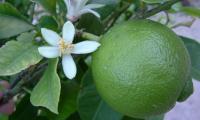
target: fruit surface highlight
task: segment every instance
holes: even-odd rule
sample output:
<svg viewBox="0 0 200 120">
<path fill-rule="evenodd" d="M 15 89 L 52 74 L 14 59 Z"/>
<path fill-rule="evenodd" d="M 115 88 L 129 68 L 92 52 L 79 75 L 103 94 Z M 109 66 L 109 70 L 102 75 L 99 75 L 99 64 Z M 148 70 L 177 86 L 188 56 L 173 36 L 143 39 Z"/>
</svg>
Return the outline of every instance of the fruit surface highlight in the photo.
<svg viewBox="0 0 200 120">
<path fill-rule="evenodd" d="M 101 47 L 93 54 L 92 67 L 92 72 L 97 89 L 103 99 L 115 110 L 128 116 L 139 118 L 143 118 L 164 113 L 170 110 L 174 106 L 182 91 L 190 74 L 190 59 L 187 51 L 182 41 L 175 33 L 165 26 L 159 23 L 148 20 L 137 20 L 133 21 L 129 21 L 119 25 L 114 26 L 114 27 L 100 39 Z"/>
</svg>

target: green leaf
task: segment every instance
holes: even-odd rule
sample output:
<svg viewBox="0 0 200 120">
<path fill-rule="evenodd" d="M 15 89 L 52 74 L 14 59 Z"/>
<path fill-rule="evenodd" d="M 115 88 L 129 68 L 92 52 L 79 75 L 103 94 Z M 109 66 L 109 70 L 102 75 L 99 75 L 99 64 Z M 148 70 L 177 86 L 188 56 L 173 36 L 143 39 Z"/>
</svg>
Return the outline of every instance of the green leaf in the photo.
<svg viewBox="0 0 200 120">
<path fill-rule="evenodd" d="M 78 109 L 80 116 L 82 120 L 120 120 L 122 119 L 122 115 L 112 110 L 100 97 L 97 92 L 92 79 L 91 73 L 92 72 L 88 71 L 87 72 L 83 78 L 82 81 L 82 87 L 83 87 L 79 94 L 78 101 Z"/>
<path fill-rule="evenodd" d="M 49 60 L 49 64 L 43 76 L 40 80 L 39 82 L 34 88 L 31 94 L 31 99 L 30 97 L 31 103 L 35 106 L 41 106 L 45 107 L 51 111 L 52 112 L 58 114 L 58 106 L 60 94 L 61 87 L 60 83 L 60 79 L 56 71 L 57 69 L 57 67 L 58 59 L 51 59 L 53 60 Z"/>
<path fill-rule="evenodd" d="M 37 2 L 43 6 L 48 12 L 52 14 L 56 14 L 56 1 L 58 0 L 35 0 L 33 1 Z"/>
<path fill-rule="evenodd" d="M 132 118 L 133 117 L 124 116 L 122 120 L 146 120 L 144 119 Z"/>
<path fill-rule="evenodd" d="M 91 3 L 97 4 L 95 3 L 106 5 L 104 7 L 97 9 L 97 12 L 101 15 L 101 19 L 103 19 L 110 15 L 113 11 L 117 8 L 120 1 L 121 0 L 91 0 Z"/>
<path fill-rule="evenodd" d="M 12 75 L 18 73 L 23 70 L 31 66 L 32 65 L 36 64 L 43 58 L 39 55 L 38 50 L 38 46 L 33 44 L 34 34 L 30 33 L 25 33 L 23 34 L 17 38 L 19 40 L 15 41 L 11 41 L 7 42 L 4 46 L 0 48 L 0 57 L 1 55 L 0 64 L 0 76 L 5 76 Z"/>
<path fill-rule="evenodd" d="M 8 116 L 0 114 L 0 120 L 8 120 Z"/>
<path fill-rule="evenodd" d="M 163 3 L 171 0 L 141 0 L 144 2 L 150 4 L 159 3 Z"/>
<path fill-rule="evenodd" d="M 184 101 L 188 98 L 189 98 L 190 94 L 191 96 L 194 90 L 193 85 L 192 78 L 193 77 L 189 76 L 188 80 L 187 80 L 185 85 L 177 101 L 179 102 L 183 102 Z"/>
<path fill-rule="evenodd" d="M 36 120 L 37 112 L 37 108 L 31 105 L 30 100 L 30 96 L 28 95 L 24 97 L 17 106 L 16 110 L 10 117 L 9 115 L 9 120 Z"/>
<path fill-rule="evenodd" d="M 69 81 L 71 82 L 63 83 L 62 86 L 61 91 L 61 95 L 58 109 L 59 113 L 58 115 L 53 114 L 48 112 L 46 113 L 49 118 L 49 120 L 65 120 L 73 113 L 77 110 L 77 98 L 79 90 L 79 85 L 73 81 Z"/>
<path fill-rule="evenodd" d="M 33 26 L 29 23 L 26 21 L 25 17 L 20 14 L 14 7 L 7 3 L 3 3 L 1 4 L 0 5 L 0 29 L 1 27 L 0 32 L 0 39 L 7 38 L 17 35 L 23 32 L 29 31 L 29 30 L 33 29 Z"/>
<path fill-rule="evenodd" d="M 192 77 L 196 79 L 196 80 L 200 80 L 200 63 L 199 65 L 200 61 L 200 43 L 199 43 L 196 41 L 192 39 L 184 37 L 182 37 L 183 42 L 184 40 L 185 45 L 187 48 L 190 55 L 192 66 Z"/>
<path fill-rule="evenodd" d="M 99 35 L 103 32 L 103 26 L 99 19 L 93 15 L 91 14 L 86 14 L 83 16 L 82 17 L 79 22 L 78 27 L 79 28 L 81 29 L 82 28 L 86 29 L 86 31 L 94 34 Z"/>
<path fill-rule="evenodd" d="M 153 116 L 146 119 L 144 120 L 164 120 L 164 114 L 161 115 Z"/>
<path fill-rule="evenodd" d="M 52 30 L 57 31 L 58 27 L 58 25 L 54 18 L 51 16 L 45 16 L 41 17 L 41 19 L 39 21 L 39 25 L 38 23 L 39 28 L 47 28 Z"/>
<path fill-rule="evenodd" d="M 158 116 L 153 116 L 145 119 L 133 118 L 125 116 L 122 120 L 164 120 L 164 115 L 156 115 Z"/>
<path fill-rule="evenodd" d="M 18 10 L 17 12 L 17 9 L 10 4 L 8 3 L 1 3 L 0 6 L 0 15 L 5 15 L 15 17 L 17 18 L 26 20 L 26 19 L 23 15 L 22 16 Z"/>
<path fill-rule="evenodd" d="M 189 15 L 196 17 L 200 17 L 200 9 L 199 8 L 191 7 L 183 7 L 182 6 L 181 11 Z"/>
</svg>

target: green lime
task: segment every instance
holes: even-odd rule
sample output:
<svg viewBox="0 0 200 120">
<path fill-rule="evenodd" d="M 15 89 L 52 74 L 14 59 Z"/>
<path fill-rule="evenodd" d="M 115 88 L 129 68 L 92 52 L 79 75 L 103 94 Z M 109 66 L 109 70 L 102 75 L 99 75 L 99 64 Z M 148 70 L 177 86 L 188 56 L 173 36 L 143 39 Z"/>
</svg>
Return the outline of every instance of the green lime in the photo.
<svg viewBox="0 0 200 120">
<path fill-rule="evenodd" d="M 185 85 L 187 79 L 190 74 L 190 59 L 187 51 L 181 39 L 172 31 L 164 25 L 148 20 L 137 20 L 123 23 L 114 27 L 101 38 L 101 47 L 93 54 L 92 71 L 95 83 L 98 91 L 102 97 L 113 109 L 126 115 L 138 118 L 143 118 L 163 113 L 169 111 L 175 104 Z"/>
</svg>

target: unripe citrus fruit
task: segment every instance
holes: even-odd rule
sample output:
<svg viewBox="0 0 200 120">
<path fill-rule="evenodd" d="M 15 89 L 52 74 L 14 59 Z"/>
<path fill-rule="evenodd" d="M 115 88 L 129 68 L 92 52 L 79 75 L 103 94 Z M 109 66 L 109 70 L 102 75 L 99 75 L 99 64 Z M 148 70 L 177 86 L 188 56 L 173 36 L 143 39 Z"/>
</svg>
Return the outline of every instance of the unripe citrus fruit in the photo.
<svg viewBox="0 0 200 120">
<path fill-rule="evenodd" d="M 92 71 L 95 83 L 98 91 L 102 97 L 113 109 L 126 115 L 138 118 L 143 118 L 163 113 L 168 111 L 174 106 L 186 83 L 186 81 L 190 74 L 190 59 L 187 51 L 182 41 L 173 31 L 161 24 L 148 20 L 137 20 L 123 23 L 114 27 L 100 39 L 101 47 L 93 54 Z"/>
</svg>

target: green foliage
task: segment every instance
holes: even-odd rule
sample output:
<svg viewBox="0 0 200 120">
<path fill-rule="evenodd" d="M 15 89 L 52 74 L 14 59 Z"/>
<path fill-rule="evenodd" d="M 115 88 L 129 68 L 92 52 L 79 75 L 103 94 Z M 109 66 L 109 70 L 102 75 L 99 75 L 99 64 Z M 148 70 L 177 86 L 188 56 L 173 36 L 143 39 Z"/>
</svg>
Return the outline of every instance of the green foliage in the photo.
<svg viewBox="0 0 200 120">
<path fill-rule="evenodd" d="M 182 102 L 186 100 L 193 92 L 194 91 L 193 84 L 191 76 L 189 76 L 189 78 L 186 83 L 185 86 L 182 91 L 177 101 Z"/>
<path fill-rule="evenodd" d="M 33 44 L 34 36 L 34 34 L 30 33 L 25 33 L 23 34 L 17 38 L 17 41 L 12 40 L 12 41 L 7 42 L 4 46 L 0 48 L 0 57 L 1 55 L 0 64 L 0 75 L 3 76 L 12 75 L 18 73 L 23 70 L 39 62 L 42 58 L 39 54 L 37 48 L 38 50 L 38 46 Z"/>
<path fill-rule="evenodd" d="M 163 3 L 171 0 L 142 0 L 142 1 L 150 4 L 155 3 Z"/>
<path fill-rule="evenodd" d="M 0 114 L 0 120 L 8 120 L 8 116 Z"/>
<path fill-rule="evenodd" d="M 49 60 L 49 63 L 47 69 L 37 85 L 34 88 L 31 94 L 31 99 L 30 97 L 31 103 L 35 106 L 42 106 L 47 108 L 54 113 L 58 114 L 58 105 L 60 94 L 61 87 L 60 83 L 60 79 L 56 71 L 57 69 L 57 67 L 58 59 L 52 59 L 54 60 Z"/>
<path fill-rule="evenodd" d="M 185 45 L 187 48 L 189 52 L 191 60 L 192 66 L 192 77 L 198 80 L 200 80 L 200 63 L 199 65 L 200 57 L 200 51 L 199 53 L 200 49 L 200 44 L 196 41 L 192 39 L 184 37 L 182 37 L 183 42 L 184 40 Z"/>
<path fill-rule="evenodd" d="M 11 5 L 7 3 L 2 3 L 4 4 L 0 4 L 0 29 L 1 27 L 0 32 L 0 39 L 7 38 L 11 37 L 26 31 L 33 29 L 33 26 L 25 20 L 24 16 L 23 16 Z"/>
<path fill-rule="evenodd" d="M 26 96 L 25 96 L 17 106 L 17 108 L 15 112 L 9 117 L 9 120 L 35 120 L 37 117 L 37 108 L 33 106 L 32 105 L 30 102 L 30 96 L 28 95 Z"/>
<path fill-rule="evenodd" d="M 79 86 L 76 82 L 72 81 L 68 82 L 66 82 L 62 84 L 61 93 L 60 102 L 59 100 L 59 105 L 58 109 L 59 113 L 58 115 L 53 114 L 49 112 L 48 111 L 47 116 L 49 116 L 49 119 L 52 120 L 65 120 L 73 113 L 77 110 L 77 102 L 76 102 L 79 90 Z"/>
<path fill-rule="evenodd" d="M 78 23 L 78 28 L 84 28 L 88 31 L 86 32 L 91 32 L 91 33 L 99 35 L 100 34 L 102 34 L 103 30 L 103 26 L 101 22 L 100 21 L 99 19 L 94 16 L 90 14 L 86 14 L 88 15 L 84 15 L 80 20 L 79 25 Z M 92 20 L 92 21 L 89 20 L 93 19 Z"/>
<path fill-rule="evenodd" d="M 54 18 L 51 16 L 44 16 L 40 18 L 38 26 L 40 28 L 46 28 L 51 29 L 55 31 L 58 29 L 58 25 Z"/>
<path fill-rule="evenodd" d="M 196 17 L 200 17 L 200 9 L 199 8 L 191 7 L 183 7 L 182 6 L 181 11 L 189 15 Z"/>
<path fill-rule="evenodd" d="M 8 95 L 10 98 L 15 97 L 16 110 L 12 115 L 8 116 L 2 115 L 0 112 L 0 120 L 163 120 L 165 115 L 154 116 L 149 118 L 143 119 L 132 118 L 117 112 L 104 102 L 97 92 L 89 66 L 91 61 L 93 60 L 90 54 L 86 55 L 73 55 L 75 61 L 77 66 L 77 76 L 71 81 L 68 80 L 64 74 L 59 59 L 42 59 L 42 56 L 38 52 L 39 45 L 46 45 L 41 36 L 41 28 L 47 28 L 57 32 L 61 35 L 63 25 L 67 20 L 66 16 L 67 10 L 64 0 L 5 0 L 5 2 L 0 3 L 0 77 L 1 80 L 11 81 L 12 87 L 10 90 L 0 89 L 0 95 L 3 91 L 7 95 L 7 91 L 12 93 Z M 167 11 L 173 3 L 165 4 L 165 2 L 169 2 L 172 0 L 88 0 L 88 3 L 97 4 L 103 4 L 104 7 L 93 10 L 100 14 L 100 19 L 92 14 L 85 14 L 80 17 L 80 19 L 73 23 L 77 30 L 78 31 L 75 37 L 75 42 L 91 39 L 91 40 L 95 40 L 100 37 L 94 35 L 101 36 L 114 25 L 126 21 L 135 17 L 142 18 L 145 16 L 149 17 L 162 11 Z M 192 62 L 192 77 L 200 81 L 200 70 L 199 59 L 200 44 L 194 40 L 182 37 L 185 44 L 190 54 Z M 181 2 L 174 5 L 172 14 L 176 12 L 182 12 L 194 17 L 200 17 L 200 12 L 199 8 L 183 6 Z M 191 79 L 186 85 L 179 98 L 178 101 L 183 101 L 193 92 Z M 146 8 L 153 8 L 157 8 L 152 11 Z M 78 33 L 83 29 L 83 33 Z"/>
<path fill-rule="evenodd" d="M 94 85 L 92 76 L 90 71 L 87 71 L 82 80 L 82 87 L 83 87 L 79 94 L 78 101 L 78 109 L 80 116 L 82 120 L 121 120 L 122 116 L 122 115 L 118 113 L 113 110 L 102 100 L 98 94 Z"/>
<path fill-rule="evenodd" d="M 115 10 L 118 5 L 120 1 L 121 0 L 91 0 L 91 3 L 97 3 L 105 5 L 104 7 L 98 9 L 97 11 L 101 14 L 101 18 L 102 20 L 106 18 L 106 17 L 110 15 L 111 12 L 112 14 L 113 10 Z"/>
<path fill-rule="evenodd" d="M 48 12 L 52 14 L 56 14 L 56 1 L 58 0 L 33 0 L 35 1 L 42 5 Z"/>
</svg>

